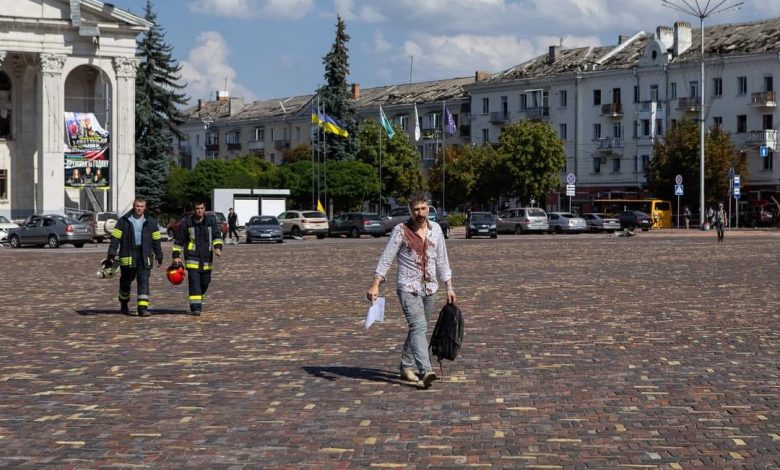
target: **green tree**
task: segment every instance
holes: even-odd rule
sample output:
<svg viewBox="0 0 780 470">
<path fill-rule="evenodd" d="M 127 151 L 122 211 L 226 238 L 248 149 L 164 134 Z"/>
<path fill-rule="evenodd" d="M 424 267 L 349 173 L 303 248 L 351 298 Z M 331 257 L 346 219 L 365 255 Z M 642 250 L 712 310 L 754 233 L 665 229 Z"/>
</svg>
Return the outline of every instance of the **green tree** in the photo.
<svg viewBox="0 0 780 470">
<path fill-rule="evenodd" d="M 176 216 L 186 210 L 187 206 L 190 202 L 188 199 L 189 195 L 188 191 L 189 183 L 190 170 L 172 164 L 168 173 L 166 183 L 166 194 L 163 206 L 163 210 L 172 216 Z"/>
<path fill-rule="evenodd" d="M 428 184 L 434 199 L 441 200 L 442 190 L 442 173 L 444 173 L 444 185 L 447 208 L 462 207 L 483 207 L 499 196 L 501 188 L 506 187 L 506 181 L 500 181 L 502 174 L 496 170 L 499 157 L 493 147 L 487 143 L 480 145 L 469 145 L 458 148 L 449 148 L 445 149 L 446 162 L 443 162 L 441 153 L 428 174 Z"/>
<path fill-rule="evenodd" d="M 700 201 L 700 137 L 698 123 L 692 120 L 679 121 L 668 129 L 663 139 L 655 145 L 653 159 L 649 162 L 646 173 L 648 191 L 655 196 L 663 199 L 674 200 L 674 181 L 677 174 L 682 175 L 685 186 L 684 194 L 681 198 L 681 204 L 698 209 Z M 743 155 L 735 153 L 729 134 L 724 132 L 719 128 L 714 128 L 705 135 L 705 205 L 709 206 L 728 198 L 728 168 L 734 168 L 735 172 L 743 177 L 743 181 L 747 180 L 747 162 Z"/>
<path fill-rule="evenodd" d="M 380 145 L 381 138 L 382 189 L 382 198 L 392 197 L 402 201 L 412 192 L 425 188 L 425 181 L 420 166 L 420 157 L 410 142 L 406 133 L 397 128 L 393 139 L 388 139 L 384 130 L 377 122 L 366 120 L 361 123 L 358 136 L 360 143 L 360 149 L 356 155 L 356 159 L 374 168 L 375 178 L 379 183 Z M 376 194 L 368 196 L 369 200 L 378 200 L 378 189 Z"/>
<path fill-rule="evenodd" d="M 561 184 L 560 173 L 565 167 L 565 155 L 563 142 L 547 123 L 524 120 L 513 123 L 505 127 L 499 139 L 498 155 L 500 155 L 502 168 L 496 170 L 502 172 L 509 178 L 507 188 L 510 195 L 515 196 L 524 201 L 534 198 L 539 199 L 543 196 L 559 188 Z"/>
<path fill-rule="evenodd" d="M 356 112 L 347 80 L 349 73 L 349 56 L 347 44 L 351 38 L 346 32 L 346 26 L 343 19 L 338 15 L 336 29 L 336 36 L 330 51 L 323 59 L 325 84 L 317 90 L 320 108 L 328 115 L 344 122 L 349 135 L 347 138 L 325 133 L 320 146 L 325 145 L 327 149 L 328 158 L 335 160 L 353 159 L 358 147 L 358 141 L 355 135 L 356 125 L 354 118 Z"/>
<path fill-rule="evenodd" d="M 165 184 L 169 166 L 169 154 L 172 142 L 172 136 L 184 137 L 176 127 L 185 121 L 177 106 L 186 104 L 185 94 L 177 92 L 184 87 L 179 84 L 181 67 L 172 56 L 172 48 L 165 43 L 165 33 L 156 21 L 156 15 L 152 9 L 151 0 L 147 0 L 145 8 L 145 19 L 154 25 L 142 36 L 138 45 L 140 61 L 136 79 L 136 112 L 135 116 L 136 160 L 136 192 L 147 199 L 148 208 L 154 213 L 159 211 L 165 198 Z"/>
<path fill-rule="evenodd" d="M 312 158 L 312 147 L 306 144 L 302 144 L 294 147 L 291 149 L 283 152 L 283 161 L 285 164 L 292 163 L 300 161 L 310 161 Z"/>
<path fill-rule="evenodd" d="M 330 204 L 335 212 L 354 210 L 360 209 L 365 201 L 373 199 L 378 192 L 379 184 L 375 168 L 363 162 L 344 160 L 327 164 L 328 194 Z"/>
</svg>

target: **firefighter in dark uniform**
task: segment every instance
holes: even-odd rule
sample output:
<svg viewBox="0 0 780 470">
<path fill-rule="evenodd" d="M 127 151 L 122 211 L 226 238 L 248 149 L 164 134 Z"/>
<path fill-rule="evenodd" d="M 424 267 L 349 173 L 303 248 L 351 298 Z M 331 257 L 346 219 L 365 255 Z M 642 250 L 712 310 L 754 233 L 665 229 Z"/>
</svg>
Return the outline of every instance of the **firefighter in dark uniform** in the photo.
<svg viewBox="0 0 780 470">
<path fill-rule="evenodd" d="M 223 245 L 221 229 L 214 215 L 206 215 L 205 203 L 197 201 L 193 213 L 182 218 L 179 228 L 175 236 L 176 240 L 173 249 L 173 263 L 182 264 L 181 258 L 183 253 L 184 262 L 188 275 L 189 299 L 191 313 L 197 316 L 201 314 L 203 299 L 210 284 L 213 265 L 213 255 L 220 256 Z"/>
<path fill-rule="evenodd" d="M 111 239 L 106 260 L 106 264 L 113 264 L 118 254 L 121 275 L 120 280 L 118 297 L 122 314 L 129 315 L 129 303 L 133 279 L 137 281 L 137 305 L 138 315 L 142 317 L 149 317 L 149 279 L 154 259 L 161 266 L 163 259 L 158 222 L 145 212 L 146 208 L 146 200 L 138 196 L 133 203 L 133 209 L 118 220 L 111 234 Z"/>
</svg>

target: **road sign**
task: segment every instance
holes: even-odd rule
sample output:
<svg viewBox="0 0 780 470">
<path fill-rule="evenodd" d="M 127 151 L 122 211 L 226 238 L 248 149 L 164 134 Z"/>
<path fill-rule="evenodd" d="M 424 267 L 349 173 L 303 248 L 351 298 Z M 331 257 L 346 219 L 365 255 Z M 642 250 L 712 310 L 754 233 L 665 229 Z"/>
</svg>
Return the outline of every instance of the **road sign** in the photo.
<svg viewBox="0 0 780 470">
<path fill-rule="evenodd" d="M 683 190 L 683 186 L 682 184 L 679 184 L 675 185 L 675 196 L 682 196 L 684 192 Z"/>
<path fill-rule="evenodd" d="M 735 175 L 733 178 L 733 186 L 735 190 L 738 190 L 740 187 L 740 177 L 739 175 Z"/>
<path fill-rule="evenodd" d="M 759 153 L 760 157 L 768 157 L 769 150 L 767 146 L 765 145 L 761 145 L 759 148 Z"/>
<path fill-rule="evenodd" d="M 734 194 L 734 198 L 738 200 L 741 196 L 739 192 L 735 192 Z"/>
<path fill-rule="evenodd" d="M 739 187 L 734 187 L 733 190 L 733 194 L 735 198 L 738 198 L 740 196 L 741 192 Z"/>
<path fill-rule="evenodd" d="M 683 183 L 683 179 L 682 175 L 678 174 L 677 176 L 676 174 L 675 181 L 676 185 L 680 185 Z"/>
<path fill-rule="evenodd" d="M 576 175 L 572 173 L 568 173 L 566 179 L 568 185 L 574 185 L 576 182 Z"/>
<path fill-rule="evenodd" d="M 575 190 L 576 188 L 574 184 L 568 184 L 566 187 L 566 196 L 575 196 Z"/>
</svg>

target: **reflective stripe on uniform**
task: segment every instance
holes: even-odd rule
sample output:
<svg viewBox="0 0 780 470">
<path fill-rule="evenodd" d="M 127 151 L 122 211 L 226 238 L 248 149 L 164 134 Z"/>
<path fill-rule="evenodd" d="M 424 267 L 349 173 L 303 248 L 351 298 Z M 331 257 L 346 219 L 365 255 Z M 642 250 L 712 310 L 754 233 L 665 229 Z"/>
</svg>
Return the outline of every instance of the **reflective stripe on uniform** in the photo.
<svg viewBox="0 0 780 470">
<path fill-rule="evenodd" d="M 199 263 L 196 261 L 187 261 L 185 267 L 188 269 L 199 269 Z"/>
<path fill-rule="evenodd" d="M 182 249 L 182 247 L 174 244 L 172 248 L 172 252 L 175 253 L 181 253 Z"/>
<path fill-rule="evenodd" d="M 190 303 L 202 303 L 203 297 L 203 295 L 190 295 L 189 297 Z"/>
<path fill-rule="evenodd" d="M 161 236 L 160 232 L 159 231 L 156 231 L 152 232 L 152 239 L 155 240 L 160 240 Z"/>
<path fill-rule="evenodd" d="M 139 299 L 137 301 L 137 306 L 140 307 L 148 307 L 149 305 L 149 300 L 145 300 Z"/>
<path fill-rule="evenodd" d="M 130 299 L 130 292 L 121 292 L 121 290 L 118 294 L 118 297 L 120 301 L 126 301 Z"/>
<path fill-rule="evenodd" d="M 203 265 L 202 269 L 205 271 L 209 271 L 212 270 L 213 265 L 209 262 L 205 262 L 205 261 L 202 263 Z"/>
<path fill-rule="evenodd" d="M 112 230 L 111 235 L 112 237 L 117 239 L 121 239 L 122 235 L 122 230 L 115 228 L 116 229 Z"/>
<path fill-rule="evenodd" d="M 120 266 L 131 266 L 133 263 L 133 257 L 131 256 L 127 257 L 121 257 L 119 258 L 120 264 Z"/>
<path fill-rule="evenodd" d="M 213 246 L 215 247 L 220 246 L 220 248 L 223 244 L 223 241 L 220 239 L 215 239 L 212 243 Z"/>
</svg>

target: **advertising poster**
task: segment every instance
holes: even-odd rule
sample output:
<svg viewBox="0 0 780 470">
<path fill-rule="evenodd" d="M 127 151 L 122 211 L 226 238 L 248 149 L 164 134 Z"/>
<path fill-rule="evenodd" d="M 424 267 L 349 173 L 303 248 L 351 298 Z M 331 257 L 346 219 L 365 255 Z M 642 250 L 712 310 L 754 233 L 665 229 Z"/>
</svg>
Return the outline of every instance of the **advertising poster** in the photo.
<svg viewBox="0 0 780 470">
<path fill-rule="evenodd" d="M 76 188 L 91 187 L 101 189 L 109 189 L 109 133 L 102 128 L 94 114 L 65 112 L 65 131 L 66 135 L 65 150 L 65 188 Z"/>
</svg>

